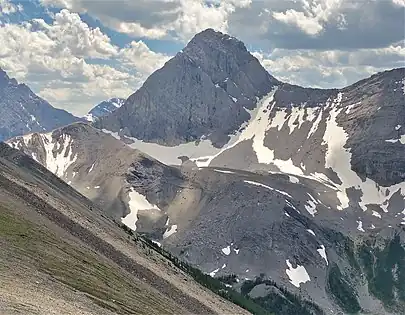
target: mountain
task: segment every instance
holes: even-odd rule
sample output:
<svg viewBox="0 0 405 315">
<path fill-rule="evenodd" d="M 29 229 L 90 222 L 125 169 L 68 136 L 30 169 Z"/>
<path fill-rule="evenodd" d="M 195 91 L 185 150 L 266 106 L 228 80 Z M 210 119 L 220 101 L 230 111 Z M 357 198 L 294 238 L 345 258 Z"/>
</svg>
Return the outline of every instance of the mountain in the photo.
<svg viewBox="0 0 405 315">
<path fill-rule="evenodd" d="M 107 100 L 100 103 L 90 110 L 86 116 L 85 115 L 86 120 L 93 122 L 96 119 L 109 114 L 111 113 L 124 104 L 125 100 L 126 99 L 118 98 L 112 98 Z"/>
<path fill-rule="evenodd" d="M 134 236 L 106 217 L 100 209 L 76 191 L 29 157 L 0 142 L 0 243 L 2 249 L 0 255 L 1 280 L 0 295 L 0 314 L 130 314 L 248 314 L 248 312 L 216 295 L 193 280 L 194 275 L 188 274 L 176 260 L 171 261 L 158 250 L 142 239 Z M 222 290 L 228 290 L 224 285 Z"/>
<path fill-rule="evenodd" d="M 398 210 L 372 212 L 353 207 L 341 211 L 337 210 L 334 197 L 337 191 L 331 182 L 315 176 L 291 175 L 278 172 L 252 172 L 216 167 L 198 167 L 188 160 L 181 166 L 168 166 L 133 148 L 112 136 L 83 123 L 78 123 L 60 129 L 46 135 L 35 134 L 17 138 L 10 144 L 33 157 L 98 205 L 107 215 L 160 244 L 169 251 L 215 277 L 236 276 L 231 283 L 250 296 L 250 291 L 259 301 L 272 301 L 288 294 L 300 294 L 300 300 L 291 297 L 283 312 L 277 312 L 279 304 L 268 306 L 269 310 L 281 314 L 323 314 L 321 310 L 345 310 L 348 314 L 355 310 L 373 310 L 375 314 L 391 314 L 384 307 L 385 303 L 401 310 L 401 300 L 389 298 L 381 279 L 366 276 L 369 265 L 365 258 L 378 260 L 375 273 L 383 272 L 390 248 L 396 245 L 400 250 L 388 255 L 400 255 L 392 260 L 398 270 L 391 274 L 384 273 L 384 277 L 402 277 L 403 247 L 404 228 Z M 367 287 L 371 288 L 376 282 L 382 289 L 369 293 Z M 396 290 L 396 284 L 392 283 L 389 289 Z"/>
<path fill-rule="evenodd" d="M 267 73 L 241 42 L 227 35 L 208 30 L 195 36 L 185 49 L 152 75 L 119 109 L 95 122 L 96 129 L 86 124 L 73 124 L 48 134 L 35 134 L 10 140 L 8 144 L 30 155 L 97 204 L 110 216 L 159 243 L 172 253 L 210 274 L 227 282 L 268 310 L 277 314 L 357 314 L 403 314 L 405 310 L 405 269 L 404 234 L 405 223 L 404 142 L 405 67 L 382 72 L 342 89 L 319 89 L 305 88 L 280 82 Z"/>
<path fill-rule="evenodd" d="M 209 29 L 196 35 L 184 49 L 148 78 L 140 89 L 130 96 L 122 107 L 97 121 L 96 125 L 101 128 L 116 132 L 122 129 L 123 134 L 140 139 L 168 145 L 175 145 L 189 141 L 195 141 L 204 136 L 212 141 L 215 146 L 220 146 L 227 142 L 230 134 L 238 130 L 243 123 L 249 119 L 249 114 L 247 110 L 254 108 L 257 99 L 267 94 L 278 81 L 265 71 L 257 59 L 250 54 L 242 42 L 227 35 Z"/>
<path fill-rule="evenodd" d="M 48 102 L 34 94 L 26 84 L 19 84 L 15 79 L 9 78 L 5 71 L 0 69 L 0 141 L 5 140 L 14 136 L 35 132 L 42 132 L 50 131 L 54 129 L 71 123 L 80 120 L 80 119 L 63 110 L 57 109 L 51 106 Z"/>
</svg>

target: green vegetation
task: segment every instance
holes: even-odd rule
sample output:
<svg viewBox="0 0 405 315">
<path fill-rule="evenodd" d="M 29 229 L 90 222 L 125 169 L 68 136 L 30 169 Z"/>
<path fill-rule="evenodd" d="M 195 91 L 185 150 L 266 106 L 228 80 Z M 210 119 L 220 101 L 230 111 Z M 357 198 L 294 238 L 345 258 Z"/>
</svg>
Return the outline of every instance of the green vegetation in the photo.
<svg viewBox="0 0 405 315">
<path fill-rule="evenodd" d="M 266 296 L 262 297 L 253 298 L 254 301 L 270 312 L 273 312 L 278 315 L 288 315 L 292 314 L 309 315 L 314 315 L 312 314 L 320 315 L 324 313 L 317 305 L 309 301 L 304 300 L 298 296 L 289 292 L 284 288 L 280 287 L 273 281 L 265 279 L 262 275 L 254 280 L 245 281 L 241 288 L 241 293 L 246 296 L 247 296 L 256 285 L 264 284 L 270 288 Z"/>
<path fill-rule="evenodd" d="M 148 239 L 133 233 L 133 231 L 124 225 L 120 224 L 121 228 L 127 232 L 136 242 L 140 242 L 158 252 L 170 261 L 177 267 L 192 276 L 195 280 L 215 293 L 238 305 L 254 314 L 266 314 L 289 315 L 293 314 L 308 315 L 322 315 L 325 313 L 314 303 L 301 299 L 300 297 L 289 292 L 284 288 L 279 287 L 274 281 L 264 279 L 264 275 L 257 277 L 255 281 L 245 281 L 241 288 L 241 293 L 236 292 L 231 288 L 225 286 L 224 284 L 231 284 L 235 283 L 237 278 L 234 274 L 217 278 L 214 278 L 201 272 L 199 269 L 195 268 L 166 251 Z M 248 293 L 258 284 L 265 284 L 271 286 L 275 289 L 268 293 L 265 297 L 251 298 Z"/>
<path fill-rule="evenodd" d="M 356 272 L 360 271 L 360 267 L 357 260 L 355 256 L 355 245 L 353 241 L 348 237 L 337 231 L 329 229 L 323 229 L 324 234 L 327 239 L 333 244 L 338 254 L 342 257 L 346 257 L 348 260 L 351 266 L 354 270 Z M 349 276 L 356 277 L 354 273 Z"/>
<path fill-rule="evenodd" d="M 369 292 L 384 303 L 384 306 L 393 311 L 399 310 L 403 311 L 405 308 L 405 250 L 401 242 L 399 235 L 395 235 L 392 239 L 387 241 L 383 244 L 377 245 L 375 240 L 369 240 L 364 242 L 359 248 L 358 256 L 364 270 L 368 283 Z"/>
<path fill-rule="evenodd" d="M 230 275 L 221 276 L 216 278 L 223 283 L 230 285 L 237 283 L 237 276 L 234 274 L 230 274 Z"/>
<path fill-rule="evenodd" d="M 338 305 L 348 314 L 354 314 L 358 313 L 361 309 L 360 305 L 358 301 L 356 293 L 349 283 L 344 277 L 339 268 L 335 263 L 329 270 L 328 279 L 328 290 L 332 295 L 335 299 Z"/>
<path fill-rule="evenodd" d="M 53 278 L 79 291 L 83 292 L 98 305 L 119 314 L 148 314 L 152 312 L 158 314 L 176 314 L 177 308 L 173 303 L 145 290 L 140 282 L 136 282 L 122 274 L 122 270 L 114 264 L 100 260 L 100 256 L 95 253 L 56 235 L 46 227 L 37 225 L 18 216 L 10 209 L 0 206 L 0 243 L 5 244 L 0 254 L 0 269 L 33 268 L 48 274 Z"/>
<path fill-rule="evenodd" d="M 247 310 L 253 314 L 261 315 L 270 314 L 270 313 L 259 305 L 255 303 L 252 299 L 237 292 L 231 288 L 226 287 L 220 280 L 212 277 L 202 272 L 198 269 L 183 261 L 178 258 L 157 245 L 150 240 L 134 233 L 131 229 L 120 223 L 120 227 L 130 235 L 134 241 L 157 252 L 166 258 L 178 268 L 191 276 L 194 280 L 220 296 L 241 307 Z"/>
</svg>

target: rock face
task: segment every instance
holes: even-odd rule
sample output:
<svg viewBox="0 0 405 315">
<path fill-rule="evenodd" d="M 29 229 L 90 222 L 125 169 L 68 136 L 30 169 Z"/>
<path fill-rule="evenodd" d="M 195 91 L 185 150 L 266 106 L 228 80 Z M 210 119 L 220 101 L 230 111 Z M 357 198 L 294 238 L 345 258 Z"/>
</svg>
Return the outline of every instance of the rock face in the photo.
<svg viewBox="0 0 405 315">
<path fill-rule="evenodd" d="M 253 109 L 257 100 L 269 92 L 279 82 L 269 74 L 260 64 L 258 60 L 249 53 L 243 43 L 236 39 L 218 32 L 208 29 L 194 37 L 184 50 L 179 53 L 148 78 L 140 89 L 130 96 L 122 107 L 96 123 L 97 127 L 119 132 L 122 128 L 125 135 L 148 141 L 171 145 L 197 140 L 204 136 L 212 140 L 214 146 L 221 146 L 229 140 L 228 135 L 239 129 L 243 122 L 248 120 L 249 115 L 246 109 Z"/>
<path fill-rule="evenodd" d="M 110 99 L 102 102 L 97 105 L 92 109 L 91 109 L 85 117 L 85 119 L 92 122 L 101 117 L 112 113 L 114 111 L 119 108 L 125 103 L 125 99 L 119 98 L 112 98 Z"/>
<path fill-rule="evenodd" d="M 47 102 L 33 93 L 26 84 L 20 84 L 14 79 L 9 78 L 4 71 L 0 69 L 0 141 L 5 140 L 14 136 L 26 134 L 26 133 L 50 131 L 54 129 L 71 123 L 80 120 L 80 119 L 63 110 L 57 109 L 53 107 Z"/>
</svg>

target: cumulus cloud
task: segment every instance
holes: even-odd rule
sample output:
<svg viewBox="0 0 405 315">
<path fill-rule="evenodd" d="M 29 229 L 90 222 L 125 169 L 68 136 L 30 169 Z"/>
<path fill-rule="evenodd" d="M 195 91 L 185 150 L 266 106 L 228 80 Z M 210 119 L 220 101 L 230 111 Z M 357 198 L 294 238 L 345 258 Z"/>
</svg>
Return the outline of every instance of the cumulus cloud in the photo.
<svg viewBox="0 0 405 315">
<path fill-rule="evenodd" d="M 125 33 L 137 37 L 142 37 L 155 39 L 168 38 L 175 38 L 183 41 L 187 41 L 197 33 L 209 27 L 224 32 L 228 32 L 228 20 L 231 14 L 238 8 L 248 8 L 251 4 L 253 0 L 139 0 L 135 1 L 127 0 L 106 1 L 98 0 L 40 0 L 43 5 L 65 8 L 80 12 L 85 12 L 103 21 L 104 24 L 119 32 Z"/>
<path fill-rule="evenodd" d="M 54 16 L 53 25 L 48 25 L 43 19 L 34 19 L 30 26 L 32 30 L 40 31 L 42 32 L 55 43 L 54 50 L 62 51 L 66 49 L 70 51 L 67 53 L 80 57 L 107 58 L 117 54 L 117 47 L 111 44 L 110 38 L 101 32 L 99 28 L 92 29 L 85 23 L 81 19 L 79 15 L 65 9 L 62 10 Z"/>
<path fill-rule="evenodd" d="M 157 69 L 162 67 L 164 64 L 170 57 L 164 54 L 152 52 L 147 45 L 142 41 L 132 41 L 128 46 L 120 50 L 120 57 L 123 62 L 128 65 L 133 66 L 137 69 L 137 71 L 146 77 L 147 76 Z"/>
<path fill-rule="evenodd" d="M 147 76 L 167 60 L 167 56 L 153 52 L 142 42 L 132 42 L 131 45 L 122 49 L 112 44 L 110 38 L 101 32 L 100 28 L 90 28 L 77 14 L 64 9 L 54 15 L 52 23 L 47 23 L 41 19 L 37 19 L 18 24 L 6 24 L 0 27 L 0 66 L 12 76 L 27 83 L 55 106 L 66 108 L 77 114 L 83 114 L 97 102 L 110 97 L 128 97 L 142 82 Z M 123 67 L 127 64 L 132 67 Z"/>
<path fill-rule="evenodd" d="M 11 14 L 16 12 L 23 11 L 23 6 L 20 4 L 17 5 L 12 3 L 8 0 L 0 0 L 0 17 L 2 16 Z"/>
<path fill-rule="evenodd" d="M 331 50 L 325 51 L 305 50 L 292 51 L 283 49 L 275 49 L 272 53 L 268 54 L 261 52 L 254 52 L 253 54 L 271 74 L 286 82 L 305 86 L 318 87 L 343 87 L 380 71 L 404 66 L 405 54 L 405 47 L 400 45 L 395 46 L 394 45 L 384 48 L 364 49 L 353 51 L 335 51 Z"/>
</svg>

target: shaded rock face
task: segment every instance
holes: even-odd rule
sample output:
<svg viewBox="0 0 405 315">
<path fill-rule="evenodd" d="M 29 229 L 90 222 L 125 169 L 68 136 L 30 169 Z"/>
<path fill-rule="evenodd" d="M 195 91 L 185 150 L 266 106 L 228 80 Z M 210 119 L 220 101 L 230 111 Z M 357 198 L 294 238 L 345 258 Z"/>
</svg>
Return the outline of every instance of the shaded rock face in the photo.
<svg viewBox="0 0 405 315">
<path fill-rule="evenodd" d="M 63 110 L 57 109 L 51 106 L 48 102 L 34 94 L 26 84 L 19 84 L 15 79 L 9 78 L 5 71 L 0 69 L 0 141 L 5 140 L 14 136 L 26 134 L 26 133 L 50 131 L 54 129 L 71 123 L 80 119 Z"/>
<path fill-rule="evenodd" d="M 343 100 L 345 104 L 362 104 L 347 115 L 341 114 L 338 118 L 348 135 L 347 147 L 352 148 L 352 169 L 363 176 L 372 179 L 382 186 L 388 186 L 405 181 L 405 138 L 401 138 L 405 133 L 405 94 L 404 89 L 405 79 L 405 68 L 400 68 L 374 75 L 367 80 L 363 80 L 343 90 L 344 96 Z"/>
<path fill-rule="evenodd" d="M 249 119 L 249 113 L 243 108 L 254 109 L 257 99 L 268 93 L 278 81 L 268 74 L 256 58 L 249 53 L 243 43 L 234 38 L 209 29 L 195 36 L 184 50 L 180 52 L 160 69 L 150 76 L 141 88 L 128 98 L 124 105 L 113 113 L 97 122 L 96 126 L 113 131 L 120 131 L 122 128 L 125 135 L 148 141 L 171 145 L 197 140 L 204 136 L 212 140 L 214 146 L 221 146 L 229 140 L 228 135 L 239 129 L 243 122 Z"/>
</svg>

